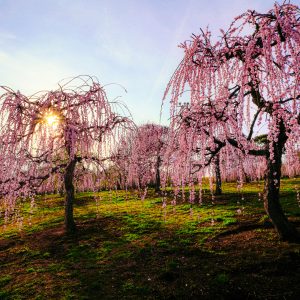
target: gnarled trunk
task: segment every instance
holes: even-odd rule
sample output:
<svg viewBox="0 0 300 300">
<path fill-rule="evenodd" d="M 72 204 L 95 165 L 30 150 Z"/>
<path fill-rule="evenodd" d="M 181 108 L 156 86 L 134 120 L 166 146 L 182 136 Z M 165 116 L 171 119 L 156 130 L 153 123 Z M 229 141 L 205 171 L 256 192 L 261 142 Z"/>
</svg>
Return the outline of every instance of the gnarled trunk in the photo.
<svg viewBox="0 0 300 300">
<path fill-rule="evenodd" d="M 214 161 L 215 167 L 215 174 L 216 184 L 215 195 L 221 195 L 222 193 L 222 182 L 221 178 L 220 161 L 219 155 L 220 154 L 216 155 L 215 162 Z"/>
<path fill-rule="evenodd" d="M 74 187 L 73 183 L 74 173 L 76 163 L 76 159 L 74 159 L 70 161 L 65 170 L 64 181 L 66 193 L 65 198 L 65 213 L 64 220 L 65 228 L 67 232 L 73 232 L 76 230 L 76 226 L 74 220 L 73 213 L 74 193 Z"/>
<path fill-rule="evenodd" d="M 278 142 L 274 146 L 274 158 L 267 157 L 267 170 L 265 180 L 264 206 L 267 213 L 280 237 L 281 240 L 292 242 L 300 242 L 300 236 L 297 230 L 288 220 L 283 211 L 282 207 L 280 203 L 280 194 L 279 196 L 280 188 L 281 170 L 282 160 L 282 156 L 283 148 L 287 138 L 285 132 L 284 127 L 282 121 L 280 127 L 281 131 Z"/>
</svg>

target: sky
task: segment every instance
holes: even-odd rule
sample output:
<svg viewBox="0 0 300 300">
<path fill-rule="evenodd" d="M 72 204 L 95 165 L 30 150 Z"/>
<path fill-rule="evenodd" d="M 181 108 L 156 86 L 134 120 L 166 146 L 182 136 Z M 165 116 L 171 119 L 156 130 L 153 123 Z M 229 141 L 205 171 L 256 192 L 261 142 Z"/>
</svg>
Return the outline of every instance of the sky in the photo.
<svg viewBox="0 0 300 300">
<path fill-rule="evenodd" d="M 272 8 L 274 0 L 210 0 L 0 0 L 0 85 L 5 85 L 29 95 L 41 90 L 52 90 L 58 88 L 57 83 L 64 78 L 85 74 L 96 76 L 101 84 L 116 83 L 120 85 L 110 85 L 106 89 L 109 99 L 113 100 L 118 95 L 126 104 L 137 124 L 149 122 L 159 123 L 162 98 L 168 82 L 183 57 L 183 51 L 177 46 L 192 36 L 200 32 L 200 28 L 208 27 L 217 38 L 220 29 L 227 29 L 234 17 L 251 8 L 263 13 Z M 161 123 L 168 124 L 168 102 L 163 108 Z M 300 0 L 293 0 L 291 2 L 300 6 Z M 124 86 L 127 92 L 119 86 Z"/>
</svg>

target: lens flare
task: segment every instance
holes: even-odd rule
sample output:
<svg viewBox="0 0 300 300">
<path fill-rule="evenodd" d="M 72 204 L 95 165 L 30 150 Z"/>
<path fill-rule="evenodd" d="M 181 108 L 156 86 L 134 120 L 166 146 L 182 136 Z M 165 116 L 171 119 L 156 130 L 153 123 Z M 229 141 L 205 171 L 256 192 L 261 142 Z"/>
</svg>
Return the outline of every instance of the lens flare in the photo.
<svg viewBox="0 0 300 300">
<path fill-rule="evenodd" d="M 58 127 L 59 123 L 59 116 L 53 112 L 51 111 L 50 111 L 46 113 L 45 112 L 44 119 L 45 124 L 53 129 L 56 129 Z"/>
</svg>

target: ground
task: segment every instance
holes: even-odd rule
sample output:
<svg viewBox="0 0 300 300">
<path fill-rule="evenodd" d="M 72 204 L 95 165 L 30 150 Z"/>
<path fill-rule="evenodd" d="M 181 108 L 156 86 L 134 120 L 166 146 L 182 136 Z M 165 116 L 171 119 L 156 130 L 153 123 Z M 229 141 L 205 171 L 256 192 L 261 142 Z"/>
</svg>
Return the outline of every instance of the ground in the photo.
<svg viewBox="0 0 300 300">
<path fill-rule="evenodd" d="M 262 181 L 249 184 L 245 184 L 242 191 L 237 192 L 235 183 L 223 184 L 224 194 L 217 197 L 212 205 L 210 191 L 206 186 L 203 205 L 191 205 L 182 198 L 175 207 L 171 205 L 171 191 L 168 195 L 168 205 L 164 209 L 162 205 L 162 198 L 150 191 L 147 198 L 142 201 L 135 192 L 115 191 L 106 191 L 98 193 L 78 193 L 76 198 L 75 215 L 78 231 L 71 235 L 66 235 L 63 227 L 63 199 L 57 195 L 39 196 L 34 203 L 20 203 L 14 219 L 8 224 L 0 223 L 0 299 L 258 299 L 300 299 L 300 245 L 281 242 L 264 212 L 261 197 L 257 194 L 262 191 Z M 282 202 L 289 219 L 300 228 L 300 209 L 296 197 L 296 189 L 300 184 L 300 178 L 283 180 L 281 191 Z"/>
</svg>

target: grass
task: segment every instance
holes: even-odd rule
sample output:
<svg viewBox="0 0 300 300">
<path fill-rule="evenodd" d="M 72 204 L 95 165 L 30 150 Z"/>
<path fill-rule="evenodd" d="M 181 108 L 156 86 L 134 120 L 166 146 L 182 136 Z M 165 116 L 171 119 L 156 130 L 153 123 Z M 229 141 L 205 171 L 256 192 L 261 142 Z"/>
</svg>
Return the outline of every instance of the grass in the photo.
<svg viewBox="0 0 300 300">
<path fill-rule="evenodd" d="M 300 294 L 300 288 L 298 284 L 300 277 L 300 249 L 299 245 L 280 242 L 264 213 L 263 204 L 258 195 L 263 189 L 262 182 L 246 184 L 238 193 L 234 182 L 223 184 L 224 194 L 216 197 L 213 206 L 208 186 L 204 186 L 204 205 L 190 204 L 179 198 L 175 207 L 171 205 L 172 196 L 169 190 L 167 208 L 162 207 L 162 199 L 151 190 L 145 200 L 141 201 L 136 194 L 123 191 L 105 191 L 97 193 L 77 193 L 74 211 L 78 231 L 72 235 L 65 235 L 63 228 L 63 198 L 57 195 L 39 196 L 32 204 L 22 202 L 18 204 L 18 217 L 7 224 L 0 223 L 0 299 L 184 299 L 237 299 L 241 298 L 252 299 L 296 299 Z M 289 217 L 296 225 L 300 223 L 300 209 L 296 201 L 295 185 L 300 185 L 300 179 L 283 179 L 281 192 L 283 206 Z"/>
</svg>

